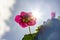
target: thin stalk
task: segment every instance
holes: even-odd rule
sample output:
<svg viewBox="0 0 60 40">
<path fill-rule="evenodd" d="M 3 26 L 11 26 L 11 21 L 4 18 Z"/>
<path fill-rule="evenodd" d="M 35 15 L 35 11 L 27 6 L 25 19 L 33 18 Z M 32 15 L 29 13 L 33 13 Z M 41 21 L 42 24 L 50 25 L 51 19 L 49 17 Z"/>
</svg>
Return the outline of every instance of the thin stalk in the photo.
<svg viewBox="0 0 60 40">
<path fill-rule="evenodd" d="M 29 32 L 32 38 L 32 40 L 33 40 L 33 38 L 30 27 L 27 28 L 29 28 Z"/>
</svg>

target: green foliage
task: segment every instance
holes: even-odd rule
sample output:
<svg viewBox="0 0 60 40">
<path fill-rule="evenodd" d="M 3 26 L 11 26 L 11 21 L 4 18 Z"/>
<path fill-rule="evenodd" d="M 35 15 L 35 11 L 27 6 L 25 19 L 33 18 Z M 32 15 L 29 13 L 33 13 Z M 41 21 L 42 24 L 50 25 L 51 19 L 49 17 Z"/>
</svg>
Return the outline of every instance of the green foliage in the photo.
<svg viewBox="0 0 60 40">
<path fill-rule="evenodd" d="M 34 40 L 34 38 L 36 35 L 36 33 L 32 33 L 34 34 L 27 34 L 23 36 L 25 37 L 21 40 Z"/>
<path fill-rule="evenodd" d="M 40 26 L 38 26 L 36 30 L 36 33 L 38 33 L 40 29 Z"/>
<path fill-rule="evenodd" d="M 60 16 L 58 16 L 59 21 L 60 20 Z"/>
<path fill-rule="evenodd" d="M 35 36 L 36 36 L 40 29 L 40 26 L 38 26 L 36 30 L 36 33 L 30 34 L 28 34 L 24 35 L 23 39 L 21 40 L 34 40 Z"/>
</svg>

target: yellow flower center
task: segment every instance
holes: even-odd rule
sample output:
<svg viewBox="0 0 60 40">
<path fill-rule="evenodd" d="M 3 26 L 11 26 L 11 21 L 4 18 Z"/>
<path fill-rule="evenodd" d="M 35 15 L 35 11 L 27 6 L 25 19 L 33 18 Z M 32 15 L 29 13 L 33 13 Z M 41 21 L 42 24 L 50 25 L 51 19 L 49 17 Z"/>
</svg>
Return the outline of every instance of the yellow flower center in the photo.
<svg viewBox="0 0 60 40">
<path fill-rule="evenodd" d="M 24 18 L 23 21 L 24 22 L 28 22 L 29 21 L 28 18 Z"/>
<path fill-rule="evenodd" d="M 25 19 L 23 19 L 23 22 L 25 22 Z"/>
<path fill-rule="evenodd" d="M 32 18 L 33 20 L 33 17 L 25 16 L 24 16 L 22 21 L 25 22 L 29 22 Z"/>
</svg>

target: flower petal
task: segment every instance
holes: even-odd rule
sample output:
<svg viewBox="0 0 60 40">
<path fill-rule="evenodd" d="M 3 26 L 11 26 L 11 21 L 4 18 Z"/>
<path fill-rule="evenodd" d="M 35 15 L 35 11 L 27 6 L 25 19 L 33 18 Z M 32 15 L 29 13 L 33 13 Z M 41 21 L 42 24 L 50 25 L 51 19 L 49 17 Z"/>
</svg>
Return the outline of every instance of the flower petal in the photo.
<svg viewBox="0 0 60 40">
<path fill-rule="evenodd" d="M 32 17 L 33 16 L 31 12 L 28 13 L 29 17 Z"/>
<path fill-rule="evenodd" d="M 28 13 L 25 12 L 21 12 L 21 16 L 24 16 Z"/>
<path fill-rule="evenodd" d="M 36 21 L 34 20 L 30 20 L 30 22 L 26 23 L 30 26 L 32 26 L 36 24 Z"/>
<path fill-rule="evenodd" d="M 21 19 L 20 15 L 17 15 L 15 18 L 15 20 L 18 24 L 20 22 L 22 18 Z"/>
<path fill-rule="evenodd" d="M 28 26 L 27 23 L 22 22 L 18 24 L 23 28 L 27 27 Z"/>
</svg>

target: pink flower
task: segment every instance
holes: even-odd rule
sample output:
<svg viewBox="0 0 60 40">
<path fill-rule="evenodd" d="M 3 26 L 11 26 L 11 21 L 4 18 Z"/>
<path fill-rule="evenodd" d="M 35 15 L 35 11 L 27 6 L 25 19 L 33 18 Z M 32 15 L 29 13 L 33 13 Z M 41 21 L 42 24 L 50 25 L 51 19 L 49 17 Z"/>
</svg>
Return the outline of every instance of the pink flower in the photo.
<svg viewBox="0 0 60 40">
<path fill-rule="evenodd" d="M 36 18 L 33 17 L 32 13 L 22 12 L 21 13 L 21 14 L 16 16 L 15 19 L 15 20 L 20 26 L 24 28 L 28 26 L 32 26 L 36 24 Z"/>
<path fill-rule="evenodd" d="M 51 15 L 52 18 L 55 18 L 55 12 L 52 12 Z"/>
</svg>

